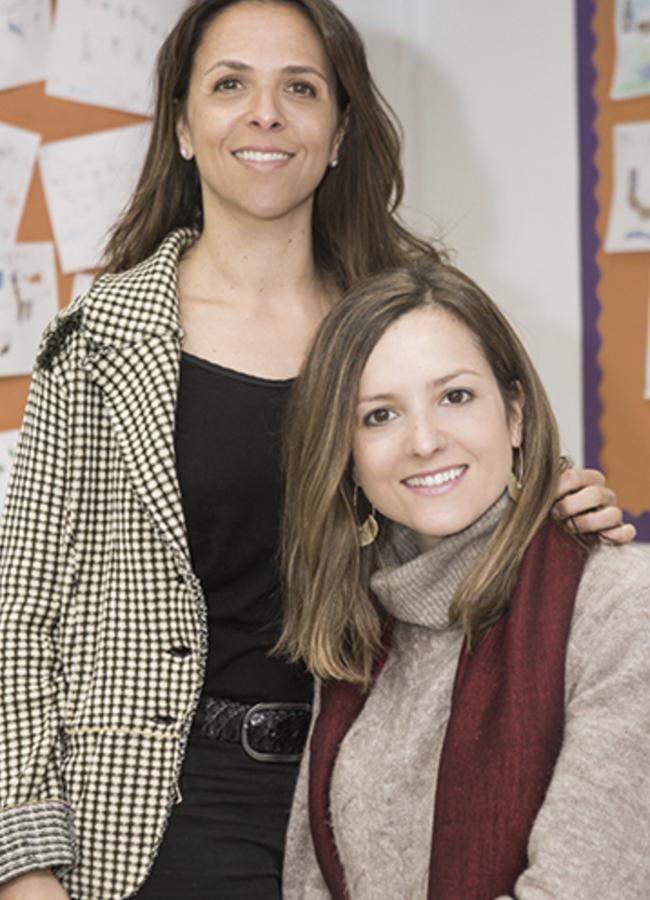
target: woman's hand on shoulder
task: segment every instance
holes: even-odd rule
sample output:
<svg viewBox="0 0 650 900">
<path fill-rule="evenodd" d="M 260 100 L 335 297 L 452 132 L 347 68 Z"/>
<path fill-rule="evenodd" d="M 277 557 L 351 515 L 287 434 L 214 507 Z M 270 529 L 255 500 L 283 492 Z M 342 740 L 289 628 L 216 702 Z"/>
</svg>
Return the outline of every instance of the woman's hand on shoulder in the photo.
<svg viewBox="0 0 650 900">
<path fill-rule="evenodd" d="M 18 877 L 0 886 L 0 900 L 69 900 L 69 896 L 56 877 L 48 870 L 39 870 Z"/>
<path fill-rule="evenodd" d="M 597 470 L 572 468 L 562 472 L 558 483 L 557 500 L 554 506 L 555 515 L 579 533 L 600 533 L 601 538 L 614 543 L 623 544 L 631 542 L 637 533 L 634 525 L 623 523 L 623 512 L 617 505 L 616 494 L 608 488 L 603 473 Z"/>
</svg>

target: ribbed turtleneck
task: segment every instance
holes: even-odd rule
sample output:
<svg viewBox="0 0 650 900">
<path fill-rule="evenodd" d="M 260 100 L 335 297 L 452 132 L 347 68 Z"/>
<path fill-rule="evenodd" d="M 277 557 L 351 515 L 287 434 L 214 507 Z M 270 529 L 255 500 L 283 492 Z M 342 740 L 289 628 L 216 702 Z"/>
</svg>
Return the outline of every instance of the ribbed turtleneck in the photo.
<svg viewBox="0 0 650 900">
<path fill-rule="evenodd" d="M 449 627 L 448 611 L 458 587 L 471 570 L 495 530 L 509 503 L 505 493 L 483 516 L 463 531 L 442 539 L 428 551 L 420 552 L 413 533 L 400 527 L 392 537 L 403 563 L 381 569 L 372 575 L 371 588 L 383 607 L 400 622 L 440 630 Z"/>
</svg>

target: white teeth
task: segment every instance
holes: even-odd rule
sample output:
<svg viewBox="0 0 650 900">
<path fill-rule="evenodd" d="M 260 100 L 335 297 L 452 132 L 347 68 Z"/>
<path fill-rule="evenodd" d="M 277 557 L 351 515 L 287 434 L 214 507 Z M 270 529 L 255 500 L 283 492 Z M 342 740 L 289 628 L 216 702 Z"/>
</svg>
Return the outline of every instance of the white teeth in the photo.
<svg viewBox="0 0 650 900">
<path fill-rule="evenodd" d="M 268 152 L 248 150 L 241 151 L 237 151 L 233 154 L 239 159 L 250 161 L 257 161 L 261 162 L 272 161 L 286 160 L 291 158 L 291 154 L 280 152 Z"/>
<path fill-rule="evenodd" d="M 460 476 L 465 471 L 465 466 L 460 466 L 440 473 L 406 479 L 405 483 L 411 486 L 431 487 L 440 486 Z"/>
</svg>

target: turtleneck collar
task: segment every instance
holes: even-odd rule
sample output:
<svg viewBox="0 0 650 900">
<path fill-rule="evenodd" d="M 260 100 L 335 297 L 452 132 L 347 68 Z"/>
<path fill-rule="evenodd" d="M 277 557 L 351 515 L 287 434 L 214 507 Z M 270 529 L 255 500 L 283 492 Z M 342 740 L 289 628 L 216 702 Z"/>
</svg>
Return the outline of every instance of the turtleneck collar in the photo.
<svg viewBox="0 0 650 900">
<path fill-rule="evenodd" d="M 448 613 L 450 604 L 459 585 L 468 573 L 490 538 L 510 502 L 506 493 L 477 520 L 462 532 L 444 538 L 430 550 L 420 553 L 413 531 L 394 524 L 388 537 L 392 545 L 391 554 L 397 562 L 380 569 L 371 576 L 370 587 L 387 612 L 401 622 L 441 630 L 449 627 Z"/>
</svg>

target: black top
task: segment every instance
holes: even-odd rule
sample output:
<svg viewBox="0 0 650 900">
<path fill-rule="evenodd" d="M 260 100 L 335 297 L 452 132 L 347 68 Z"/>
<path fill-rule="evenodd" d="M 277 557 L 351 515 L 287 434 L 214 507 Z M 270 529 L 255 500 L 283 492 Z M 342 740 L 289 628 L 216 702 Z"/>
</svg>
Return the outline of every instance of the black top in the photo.
<svg viewBox="0 0 650 900">
<path fill-rule="evenodd" d="M 193 567 L 202 585 L 207 604 L 209 624 L 209 652 L 204 691 L 209 694 L 247 701 L 310 701 L 312 689 L 311 678 L 302 668 L 267 654 L 280 634 L 282 603 L 280 594 L 278 556 L 281 499 L 280 428 L 292 381 L 269 380 L 239 373 L 193 356 L 182 353 L 175 436 L 177 466 Z"/>
</svg>

